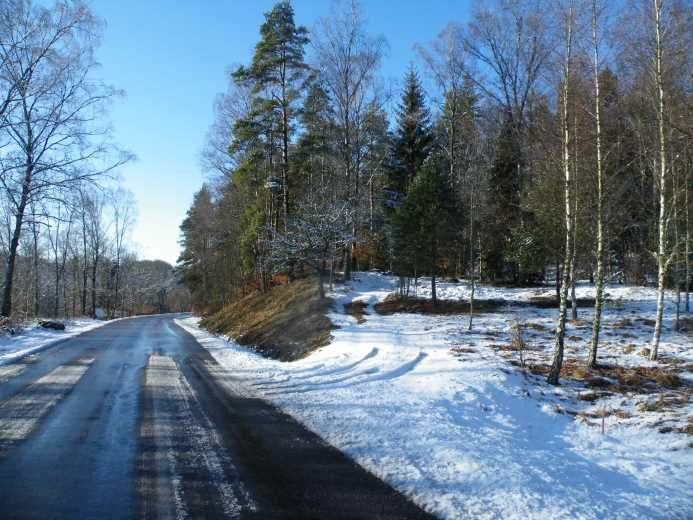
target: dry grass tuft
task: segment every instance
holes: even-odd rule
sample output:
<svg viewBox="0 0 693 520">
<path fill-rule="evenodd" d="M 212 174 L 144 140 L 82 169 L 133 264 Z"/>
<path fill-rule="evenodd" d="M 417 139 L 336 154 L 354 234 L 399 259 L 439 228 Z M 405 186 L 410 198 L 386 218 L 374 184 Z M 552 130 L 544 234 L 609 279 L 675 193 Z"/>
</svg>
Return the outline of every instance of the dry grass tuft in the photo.
<svg viewBox="0 0 693 520">
<path fill-rule="evenodd" d="M 525 322 L 524 325 L 525 328 L 532 329 L 538 332 L 545 332 L 551 329 L 539 323 L 531 322 Z"/>
<path fill-rule="evenodd" d="M 644 347 L 644 348 L 640 350 L 639 355 L 643 356 L 644 357 L 649 357 L 651 353 L 651 351 L 649 347 Z"/>
<path fill-rule="evenodd" d="M 463 346 L 456 346 L 451 348 L 451 353 L 452 351 L 454 355 L 459 355 L 467 353 L 474 353 L 478 352 L 474 349 L 469 347 Z"/>
<path fill-rule="evenodd" d="M 266 292 L 255 292 L 225 307 L 216 313 L 204 318 L 201 324 L 212 332 L 227 335 L 235 339 L 240 344 L 252 347 L 266 356 L 284 361 L 292 361 L 304 357 L 316 349 L 328 344 L 331 337 L 330 331 L 335 327 L 326 315 L 332 302 L 328 299 L 320 299 L 315 279 L 309 278 L 274 287 Z"/>
<path fill-rule="evenodd" d="M 580 393 L 576 396 L 579 400 L 589 402 L 594 402 L 601 398 L 610 396 L 612 394 L 608 392 L 588 392 L 584 393 Z"/>
<path fill-rule="evenodd" d="M 615 322 L 610 325 L 610 328 L 617 329 L 627 328 L 634 327 L 633 320 L 629 318 L 624 318 Z"/>
<path fill-rule="evenodd" d="M 625 345 L 623 348 L 624 353 L 629 354 L 631 354 L 636 349 L 636 345 L 634 344 L 627 344 L 629 345 Z"/>
<path fill-rule="evenodd" d="M 358 324 L 366 323 L 365 315 L 369 314 L 366 312 L 367 306 L 365 302 L 356 300 L 346 304 L 344 304 L 344 308 L 347 313 L 355 318 L 356 318 Z"/>
</svg>

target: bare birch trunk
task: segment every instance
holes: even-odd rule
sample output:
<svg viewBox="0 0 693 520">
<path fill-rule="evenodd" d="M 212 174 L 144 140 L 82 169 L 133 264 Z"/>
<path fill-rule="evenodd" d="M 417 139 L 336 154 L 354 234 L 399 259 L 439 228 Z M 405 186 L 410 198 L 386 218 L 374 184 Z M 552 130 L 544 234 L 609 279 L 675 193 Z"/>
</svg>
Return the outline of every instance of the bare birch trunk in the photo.
<svg viewBox="0 0 693 520">
<path fill-rule="evenodd" d="M 689 200 L 689 168 L 686 167 L 685 172 L 685 188 L 684 192 L 685 210 L 685 243 L 684 247 L 685 269 L 685 312 L 690 314 L 690 266 L 691 262 L 690 255 L 690 245 L 691 241 L 690 230 L 690 220 L 689 211 L 690 207 Z M 685 160 L 683 164 L 688 164 Z"/>
<path fill-rule="evenodd" d="M 658 249 L 657 253 L 658 275 L 658 289 L 655 325 L 650 356 L 651 361 L 657 359 L 661 334 L 664 304 L 665 279 L 667 266 L 666 259 L 666 233 L 667 229 L 666 194 L 666 164 L 664 118 L 664 94 L 662 70 L 661 18 L 662 0 L 653 0 L 655 20 L 656 43 L 655 52 L 655 75 L 658 99 L 658 109 L 657 116 L 659 140 L 659 197 L 658 220 Z"/>
<path fill-rule="evenodd" d="M 473 193 L 474 188 L 472 183 L 470 183 L 470 219 L 469 223 L 470 227 L 470 264 L 471 288 L 469 314 L 468 330 L 472 332 L 473 324 L 473 313 L 475 290 L 475 266 L 474 243 L 474 232 L 473 221 L 474 209 L 473 204 L 474 200 Z"/>
<path fill-rule="evenodd" d="M 572 47 L 573 5 L 573 1 L 569 0 L 568 16 L 567 21 L 566 54 L 564 66 L 564 72 L 562 109 L 563 155 L 565 210 L 565 259 L 560 294 L 560 301 L 558 323 L 556 328 L 555 345 L 552 363 L 546 380 L 550 384 L 558 384 L 563 360 L 566 316 L 567 312 L 567 301 L 569 285 L 569 265 L 571 260 L 572 218 L 570 152 L 569 147 L 570 141 L 568 104 L 568 98 L 570 91 L 570 78 Z"/>
<path fill-rule="evenodd" d="M 594 314 L 588 366 L 592 368 L 597 367 L 597 360 L 601 322 L 604 270 L 604 238 L 603 205 L 604 201 L 603 186 L 602 152 L 601 133 L 601 115 L 600 106 L 601 102 L 599 82 L 599 55 L 597 33 L 597 9 L 596 0 L 592 1 L 592 32 L 594 59 L 595 114 L 596 138 L 597 178 L 597 244 L 596 253 L 597 269 L 595 281 L 595 297 Z"/>
<path fill-rule="evenodd" d="M 578 318 L 577 300 L 576 297 L 576 261 L 578 220 L 577 222 L 578 208 L 578 158 L 577 127 L 577 114 L 574 114 L 574 132 L 573 136 L 574 144 L 574 155 L 573 159 L 574 165 L 574 176 L 573 181 L 575 198 L 573 219 L 572 242 L 572 246 L 570 266 L 571 302 L 571 319 L 576 322 Z"/>
<path fill-rule="evenodd" d="M 675 315 L 674 330 L 678 332 L 680 328 L 681 280 L 680 257 L 678 249 L 679 234 L 678 219 L 678 189 L 679 191 L 678 179 L 674 170 L 675 164 L 673 156 L 671 162 L 673 185 L 673 192 L 672 196 L 674 235 L 675 248 L 673 252 L 674 278 L 674 283 L 676 284 Z"/>
</svg>

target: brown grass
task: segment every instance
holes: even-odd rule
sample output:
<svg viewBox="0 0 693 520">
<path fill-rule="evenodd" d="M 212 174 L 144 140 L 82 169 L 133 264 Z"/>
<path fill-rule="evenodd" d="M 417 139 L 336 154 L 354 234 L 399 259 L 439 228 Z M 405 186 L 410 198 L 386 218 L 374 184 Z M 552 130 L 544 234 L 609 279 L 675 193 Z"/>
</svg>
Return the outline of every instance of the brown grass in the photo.
<svg viewBox="0 0 693 520">
<path fill-rule="evenodd" d="M 316 281 L 311 278 L 273 287 L 267 292 L 255 292 L 225 307 L 218 312 L 204 318 L 201 324 L 212 332 L 232 336 L 238 343 L 251 347 L 266 356 L 284 361 L 291 361 L 304 357 L 316 349 L 328 344 L 331 337 L 330 331 L 335 327 L 326 315 L 332 302 L 328 299 L 320 300 Z"/>
<path fill-rule="evenodd" d="M 561 378 L 584 382 L 587 388 L 594 389 L 603 389 L 611 392 L 626 393 L 630 392 L 644 394 L 656 393 L 665 390 L 684 390 L 684 395 L 681 399 L 686 398 L 687 385 L 677 374 L 679 368 L 659 367 L 635 367 L 627 368 L 615 365 L 604 365 L 591 369 L 573 360 L 566 360 L 561 370 Z M 529 364 L 528 369 L 536 375 L 546 375 L 548 371 L 548 366 L 544 364 Z M 498 345 L 494 347 L 500 350 L 510 350 L 509 346 Z"/>
<path fill-rule="evenodd" d="M 523 327 L 527 328 L 532 329 L 538 332 L 545 332 L 551 329 L 539 323 L 531 322 L 525 322 Z"/>
<path fill-rule="evenodd" d="M 636 349 L 636 345 L 634 344 L 627 344 L 629 345 L 625 345 L 623 348 L 624 353 L 629 354 L 631 354 Z"/>
<path fill-rule="evenodd" d="M 628 328 L 634 327 L 633 320 L 629 318 L 624 318 L 622 319 L 617 321 L 611 324 L 610 327 L 611 328 L 615 329 Z"/>
<path fill-rule="evenodd" d="M 353 301 L 343 305 L 346 313 L 356 318 L 358 324 L 366 323 L 365 315 L 369 314 L 366 312 L 367 304 L 362 301 Z"/>
<path fill-rule="evenodd" d="M 455 355 L 459 355 L 467 353 L 474 353 L 477 351 L 474 349 L 469 347 L 461 346 L 456 346 L 451 348 L 451 352 Z"/>
<path fill-rule="evenodd" d="M 544 308 L 558 308 L 560 303 L 559 299 L 554 295 L 552 296 L 536 296 L 529 298 L 529 303 L 533 306 Z M 593 307 L 595 302 L 594 298 L 577 298 L 577 307 Z"/>
<path fill-rule="evenodd" d="M 470 307 L 468 301 L 459 300 L 438 300 L 435 306 L 430 299 L 407 297 L 401 297 L 396 294 L 391 294 L 382 301 L 376 304 L 374 308 L 380 315 L 389 315 L 397 313 L 410 313 L 444 315 L 451 315 L 468 313 Z M 474 312 L 487 312 L 494 311 L 505 305 L 505 302 L 501 300 L 474 300 Z"/>
</svg>

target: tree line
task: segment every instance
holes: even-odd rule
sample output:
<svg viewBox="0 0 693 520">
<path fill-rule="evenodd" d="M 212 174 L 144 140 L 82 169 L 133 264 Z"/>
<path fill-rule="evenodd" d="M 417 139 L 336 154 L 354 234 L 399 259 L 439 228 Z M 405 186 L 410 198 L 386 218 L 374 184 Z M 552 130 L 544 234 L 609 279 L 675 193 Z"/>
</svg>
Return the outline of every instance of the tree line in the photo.
<svg viewBox="0 0 693 520">
<path fill-rule="evenodd" d="M 168 291 L 178 291 L 181 303 L 186 298 L 175 286 L 171 266 L 162 262 L 140 262 L 128 244 L 135 217 L 135 206 L 132 194 L 118 187 L 117 169 L 133 158 L 114 143 L 106 116 L 109 105 L 121 92 L 101 82 L 96 73 L 98 65 L 94 55 L 104 26 L 83 1 L 62 0 L 49 5 L 26 0 L 0 0 L 0 226 L 0 265 L 3 275 L 1 316 L 27 319 L 39 316 L 68 317 L 97 314 L 97 308 L 112 316 L 165 308 Z"/>
<path fill-rule="evenodd" d="M 605 282 L 658 285 L 658 300 L 652 357 L 657 357 L 666 288 L 676 288 L 676 327 L 680 308 L 690 311 L 691 257 L 690 212 L 693 121 L 692 88 L 693 14 L 689 2 L 674 0 L 608 2 L 600 0 L 501 0 L 476 4 L 467 23 L 450 23 L 434 42 L 418 45 L 401 84 L 393 87 L 379 72 L 388 52 L 386 40 L 368 33 L 363 11 L 355 0 L 335 4 L 330 15 L 317 21 L 311 31 L 295 23 L 292 4 L 280 1 L 266 15 L 251 62 L 232 70 L 228 91 L 218 97 L 203 159 L 212 179 L 199 190 L 181 227 L 183 252 L 177 265 L 198 309 L 213 309 L 251 290 L 267 290 L 274 282 L 316 272 L 320 288 L 338 274 L 348 280 L 354 270 L 381 269 L 400 275 L 402 295 L 407 296 L 411 279 L 430 276 L 433 302 L 439 277 L 519 285 L 554 281 L 560 306 L 554 361 L 549 380 L 556 382 L 562 361 L 566 318 L 577 318 L 575 281 L 588 278 L 597 285 L 590 362 L 596 365 Z"/>
</svg>

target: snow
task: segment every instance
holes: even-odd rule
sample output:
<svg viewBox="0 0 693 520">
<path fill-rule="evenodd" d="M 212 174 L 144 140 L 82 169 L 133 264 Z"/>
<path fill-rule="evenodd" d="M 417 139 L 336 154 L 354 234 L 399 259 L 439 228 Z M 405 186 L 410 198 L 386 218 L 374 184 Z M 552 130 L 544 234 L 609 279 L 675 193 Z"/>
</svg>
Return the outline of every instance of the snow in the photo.
<svg viewBox="0 0 693 520">
<path fill-rule="evenodd" d="M 660 395 L 617 395 L 590 403 L 575 398 L 587 389 L 572 381 L 555 388 L 544 383 L 543 378 L 524 373 L 510 363 L 517 354 L 492 347 L 510 341 L 511 327 L 517 320 L 534 324 L 534 328 L 527 327 L 528 359 L 547 361 L 557 310 L 517 306 L 475 316 L 474 333 L 466 332 L 466 317 L 401 314 L 381 317 L 371 307 L 394 290 L 396 279 L 375 273 L 359 273 L 352 285 L 331 295 L 337 301 L 330 317 L 339 328 L 333 331 L 332 343 L 303 360 L 287 363 L 266 359 L 250 350 L 200 329 L 196 317 L 176 320 L 216 357 L 235 389 L 270 400 L 429 511 L 444 518 L 693 518 L 693 454 L 687 436 L 678 432 L 660 433 L 660 426 L 682 427 L 693 413 L 691 402 L 664 412 L 640 412 L 637 406 Z M 654 316 L 655 289 L 613 286 L 607 289 L 611 299 L 604 312 L 604 342 L 599 359 L 625 366 L 656 366 L 635 352 L 624 354 L 624 344 L 647 345 L 652 330 L 638 318 Z M 568 325 L 566 360 L 585 361 L 590 330 L 591 310 L 579 309 L 583 322 Z M 691 365 L 690 337 L 672 332 L 671 322 L 666 322 L 660 352 L 664 358 L 675 356 Z M 552 288 L 510 289 L 480 286 L 476 296 L 524 302 L 532 296 L 553 294 Z M 369 305 L 363 325 L 341 311 L 344 303 L 360 299 Z M 439 289 L 439 298 L 466 298 L 470 289 L 466 283 L 443 283 Z M 589 296 L 594 288 L 582 283 L 577 296 Z M 613 328 L 624 317 L 630 319 L 625 329 Z M 416 292 L 425 296 L 428 289 L 425 279 Z M 599 411 L 607 410 L 602 435 Z M 625 414 L 622 418 L 610 413 L 618 409 Z"/>
<path fill-rule="evenodd" d="M 103 321 L 83 318 L 65 321 L 66 327 L 65 331 L 59 331 L 40 327 L 36 321 L 14 336 L 4 336 L 0 337 L 0 365 L 8 363 L 32 353 L 45 348 L 54 343 L 83 333 L 106 324 L 108 321 Z"/>
</svg>

